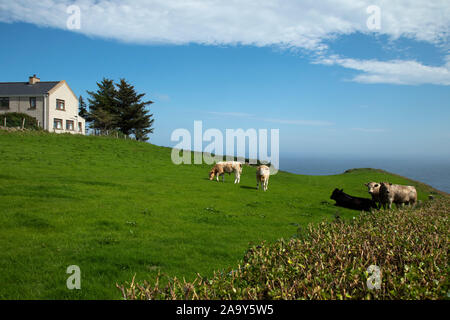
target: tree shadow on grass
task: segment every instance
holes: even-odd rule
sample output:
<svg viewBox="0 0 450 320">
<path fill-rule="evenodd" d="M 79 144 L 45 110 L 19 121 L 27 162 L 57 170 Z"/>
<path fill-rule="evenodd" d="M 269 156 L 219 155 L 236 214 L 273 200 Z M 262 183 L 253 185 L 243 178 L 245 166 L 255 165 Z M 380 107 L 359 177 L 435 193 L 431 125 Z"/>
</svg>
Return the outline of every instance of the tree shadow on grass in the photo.
<svg viewBox="0 0 450 320">
<path fill-rule="evenodd" d="M 19 180 L 15 177 L 3 174 L 0 174 L 0 179 L 3 180 Z"/>
<path fill-rule="evenodd" d="M 110 182 L 100 181 L 94 181 L 82 180 L 70 179 L 65 181 L 66 183 L 85 184 L 83 185 L 94 186 L 113 187 L 122 187 L 122 185 L 120 184 Z"/>
<path fill-rule="evenodd" d="M 244 186 L 240 186 L 240 188 L 246 189 L 257 190 L 257 188 L 256 187 Z"/>
</svg>

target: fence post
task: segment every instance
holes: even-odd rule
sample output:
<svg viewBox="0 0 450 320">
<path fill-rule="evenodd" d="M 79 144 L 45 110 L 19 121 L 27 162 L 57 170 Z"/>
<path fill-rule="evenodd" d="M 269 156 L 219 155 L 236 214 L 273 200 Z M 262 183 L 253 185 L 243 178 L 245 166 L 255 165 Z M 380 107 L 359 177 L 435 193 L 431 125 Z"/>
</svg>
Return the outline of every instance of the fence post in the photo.
<svg viewBox="0 0 450 320">
<path fill-rule="evenodd" d="M 4 120 L 4 127 L 6 127 L 7 122 L 6 115 L 5 113 Z"/>
<path fill-rule="evenodd" d="M 25 122 L 25 118 L 23 118 L 22 121 L 22 131 L 24 128 Z"/>
</svg>

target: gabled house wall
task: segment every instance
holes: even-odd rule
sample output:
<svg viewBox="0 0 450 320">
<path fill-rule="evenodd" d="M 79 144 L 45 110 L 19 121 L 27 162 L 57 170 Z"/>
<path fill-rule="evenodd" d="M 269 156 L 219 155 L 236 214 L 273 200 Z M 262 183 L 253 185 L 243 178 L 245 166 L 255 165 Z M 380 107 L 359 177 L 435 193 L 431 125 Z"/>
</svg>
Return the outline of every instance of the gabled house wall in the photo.
<svg viewBox="0 0 450 320">
<path fill-rule="evenodd" d="M 59 84 L 49 92 L 48 101 L 49 110 L 48 114 L 49 120 L 49 125 L 48 130 L 52 132 L 63 133 L 65 132 L 70 133 L 80 133 L 78 127 L 80 122 L 82 127 L 82 132 L 84 135 L 85 129 L 85 119 L 78 115 L 78 107 L 79 103 L 78 99 L 74 94 L 65 81 L 63 81 Z M 57 101 L 59 100 L 64 101 L 64 110 L 57 109 Z M 55 119 L 62 120 L 62 129 L 55 128 Z M 67 122 L 72 121 L 74 125 L 74 130 L 69 130 L 67 127 Z"/>
<path fill-rule="evenodd" d="M 40 79 L 35 76 L 30 77 L 28 83 L 0 83 L 5 86 L 3 91 L 0 97 L 9 97 L 9 109 L 0 109 L 0 113 L 15 112 L 24 113 L 37 119 L 41 127 L 50 132 L 62 133 L 85 134 L 86 130 L 85 125 L 85 119 L 78 115 L 78 107 L 79 103 L 78 99 L 65 81 L 53 82 L 42 82 L 48 89 L 42 90 L 38 93 L 28 94 L 21 94 L 25 89 L 25 92 L 36 91 L 35 89 L 41 87 L 33 87 L 38 83 L 40 83 Z M 64 110 L 58 110 L 57 105 L 57 101 L 62 101 L 64 104 Z M 30 102 L 30 97 L 36 100 L 36 107 L 32 108 Z M 61 125 L 59 128 L 55 126 L 55 118 Z M 8 94 L 11 90 L 16 92 Z M 15 89 L 10 89 L 12 84 Z M 73 124 L 72 128 L 67 124 Z"/>
</svg>

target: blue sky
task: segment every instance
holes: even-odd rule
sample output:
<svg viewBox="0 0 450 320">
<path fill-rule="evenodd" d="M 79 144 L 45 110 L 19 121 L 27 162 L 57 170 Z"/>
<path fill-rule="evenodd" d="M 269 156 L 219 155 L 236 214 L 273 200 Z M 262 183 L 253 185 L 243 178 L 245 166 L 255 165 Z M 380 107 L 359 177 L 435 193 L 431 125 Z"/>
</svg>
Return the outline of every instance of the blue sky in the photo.
<svg viewBox="0 0 450 320">
<path fill-rule="evenodd" d="M 97 81 L 105 77 L 117 80 L 124 77 L 155 103 L 150 108 L 155 117 L 155 131 L 149 141 L 158 145 L 173 146 L 169 136 L 177 128 L 193 129 L 193 120 L 203 120 L 203 129 L 250 128 L 280 129 L 280 156 L 314 156 L 405 157 L 409 156 L 443 158 L 450 156 L 450 58 L 448 42 L 449 20 L 440 18 L 442 14 L 449 11 L 449 3 L 429 13 L 426 5 L 416 18 L 405 22 L 405 30 L 389 20 L 400 8 L 395 7 L 383 9 L 387 18 L 382 21 L 381 32 L 366 32 L 358 21 L 345 20 L 347 13 L 356 10 L 352 7 L 337 17 L 330 16 L 331 9 L 324 5 L 316 10 L 325 17 L 307 16 L 303 20 L 318 21 L 318 31 L 303 30 L 303 25 L 287 25 L 284 32 L 274 33 L 270 29 L 251 32 L 253 25 L 247 21 L 222 34 L 216 31 L 226 29 L 229 24 L 212 25 L 209 20 L 192 22 L 176 9 L 161 9 L 161 1 L 136 2 L 143 7 L 116 8 L 108 19 L 102 19 L 99 12 L 93 18 L 88 13 L 97 10 L 96 4 L 85 1 L 63 1 L 66 6 L 73 3 L 81 5 L 81 30 L 68 30 L 63 21 L 51 22 L 40 4 L 32 10 L 37 15 L 29 16 L 24 8 L 34 2 L 18 1 L 13 5 L 0 0 L 0 33 L 2 41 L 0 53 L 0 81 L 26 81 L 29 75 L 36 74 L 44 81 L 65 79 L 77 95 L 87 97 L 86 90 L 95 90 Z M 142 22 L 150 19 L 128 21 L 125 14 L 141 11 L 153 5 L 153 11 L 177 12 L 176 17 L 160 22 L 171 26 L 162 31 Z M 194 4 L 185 11 L 212 12 L 218 22 L 221 15 L 209 7 L 199 9 L 196 1 L 187 1 Z M 270 17 L 274 9 L 267 7 L 264 18 L 266 22 L 287 14 L 282 12 Z M 342 19 L 328 30 L 322 30 L 323 19 Z M 287 39 L 292 30 L 301 30 Z M 364 11 L 359 20 L 367 17 Z M 118 4 L 114 0 L 106 5 Z M 90 11 L 82 8 L 91 5 Z M 63 10 L 60 15 L 68 17 Z M 421 23 L 427 24 L 427 31 Z"/>
</svg>

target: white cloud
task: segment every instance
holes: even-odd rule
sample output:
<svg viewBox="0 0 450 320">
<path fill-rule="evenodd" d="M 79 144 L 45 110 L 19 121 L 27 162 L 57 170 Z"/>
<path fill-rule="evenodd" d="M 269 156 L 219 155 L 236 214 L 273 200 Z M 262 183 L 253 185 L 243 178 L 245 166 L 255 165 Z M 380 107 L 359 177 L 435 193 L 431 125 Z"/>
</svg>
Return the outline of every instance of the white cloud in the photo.
<svg viewBox="0 0 450 320">
<path fill-rule="evenodd" d="M 231 117 L 242 117 L 246 118 L 254 116 L 252 114 L 236 112 L 207 112 L 210 114 L 218 116 Z"/>
<path fill-rule="evenodd" d="M 73 3 L 81 8 L 81 29 L 77 31 L 87 35 L 116 39 L 127 42 L 184 44 L 189 43 L 212 44 L 238 44 L 263 46 L 274 45 L 319 50 L 326 47 L 323 41 L 337 36 L 356 32 L 373 33 L 366 25 L 369 14 L 365 11 L 369 5 L 378 5 L 381 10 L 381 29 L 376 32 L 395 38 L 403 36 L 413 39 L 435 43 L 447 43 L 450 31 L 450 6 L 447 0 L 415 0 L 413 4 L 407 0 L 320 0 L 264 0 L 107 0 L 17 0 L 13 1 L 1 0 L 0 5 L 0 21 L 7 22 L 18 21 L 59 28 L 66 28 L 67 7 Z"/>
<path fill-rule="evenodd" d="M 369 133 L 385 133 L 389 131 L 389 130 L 381 128 L 352 128 L 351 130 L 360 132 Z"/>
<path fill-rule="evenodd" d="M 266 118 L 262 118 L 256 115 L 247 113 L 233 112 L 206 112 L 209 114 L 225 117 L 230 117 L 245 118 L 251 120 L 269 122 L 273 123 L 286 124 L 296 125 L 303 126 L 330 126 L 334 124 L 328 121 L 314 120 L 292 119 L 286 119 Z"/>
<path fill-rule="evenodd" d="M 314 63 L 329 65 L 338 65 L 350 69 L 362 72 L 350 80 L 363 83 L 379 83 L 402 84 L 414 85 L 425 84 L 450 85 L 450 56 L 447 56 L 446 63 L 441 66 L 428 66 L 413 60 L 395 60 L 389 61 L 367 60 L 362 60 L 347 58 L 342 58 L 333 54 L 332 56 L 318 58 Z"/>
<path fill-rule="evenodd" d="M 269 122 L 285 124 L 299 125 L 302 126 L 329 126 L 333 125 L 333 123 L 328 121 L 312 120 L 299 120 L 291 119 L 293 120 L 280 119 L 264 118 L 266 119 L 261 119 L 261 120 Z"/>
<path fill-rule="evenodd" d="M 299 48 L 315 54 L 320 53 L 324 57 L 327 47 L 327 40 L 354 33 L 387 35 L 390 40 L 405 37 L 418 41 L 423 41 L 445 48 L 450 42 L 450 3 L 446 0 L 416 0 L 412 2 L 408 0 L 302 0 L 117 0 L 0 0 L 0 22 L 25 22 L 42 26 L 66 29 L 69 15 L 66 11 L 69 5 L 75 4 L 81 8 L 81 30 L 72 30 L 89 36 L 118 40 L 131 43 L 150 44 L 154 43 L 173 44 L 195 43 L 209 45 L 233 45 L 278 46 L 284 48 Z M 352 80 L 365 83 L 419 84 L 423 83 L 448 84 L 448 64 L 441 67 L 430 67 L 415 61 L 381 61 L 332 58 L 327 64 L 336 64 L 363 72 Z M 369 16 L 366 10 L 369 5 L 378 5 L 381 10 L 381 30 L 369 30 L 366 23 Z"/>
<path fill-rule="evenodd" d="M 171 100 L 169 95 L 165 94 L 158 93 L 154 94 L 154 95 L 156 99 L 157 100 L 161 102 L 169 102 Z"/>
</svg>

